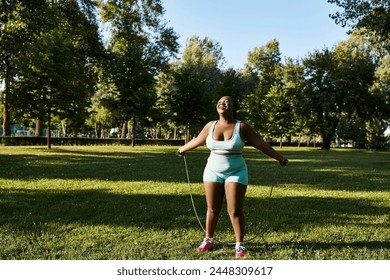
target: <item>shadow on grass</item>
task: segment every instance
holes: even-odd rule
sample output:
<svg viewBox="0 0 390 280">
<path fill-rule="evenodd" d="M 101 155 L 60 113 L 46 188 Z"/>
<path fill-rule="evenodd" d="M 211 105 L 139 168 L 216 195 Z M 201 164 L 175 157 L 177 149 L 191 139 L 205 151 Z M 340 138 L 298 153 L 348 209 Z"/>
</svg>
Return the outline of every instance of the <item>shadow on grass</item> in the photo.
<svg viewBox="0 0 390 280">
<path fill-rule="evenodd" d="M 0 178 L 16 180 L 47 179 L 89 179 L 119 181 L 150 181 L 171 182 L 184 181 L 185 177 L 184 161 L 173 154 L 149 153 L 133 153 L 129 152 L 117 153 L 99 153 L 67 151 L 65 154 L 29 155 L 31 154 L 5 155 L 1 155 L 0 170 L 1 168 Z M 201 178 L 199 173 L 201 169 L 190 169 L 194 178 Z M 205 158 L 207 155 L 197 153 L 198 157 Z"/>
<path fill-rule="evenodd" d="M 18 189 L 16 190 L 0 190 L 0 206 L 1 212 L 0 225 L 8 225 L 16 230 L 20 229 L 34 231 L 49 223 L 67 224 L 129 226 L 147 229 L 167 230 L 188 229 L 198 228 L 199 226 L 193 211 L 189 196 L 185 195 L 116 194 L 100 190 L 44 191 Z M 390 213 L 390 207 L 375 206 L 364 200 L 352 199 L 292 197 L 266 199 L 268 198 L 247 198 L 245 204 L 246 219 L 249 227 L 266 223 L 276 232 L 299 231 L 305 227 L 310 227 L 331 225 L 336 226 L 348 225 L 371 226 L 362 222 L 362 215 L 368 222 L 372 218 Z M 204 197 L 199 195 L 192 195 L 202 222 L 204 221 L 205 211 Z M 222 218 L 220 228 L 231 227 L 228 218 Z"/>
<path fill-rule="evenodd" d="M 169 182 L 181 182 L 186 181 L 186 175 L 183 160 L 174 155 L 174 151 L 168 153 L 135 151 L 112 152 L 84 150 L 66 150 L 57 147 L 54 151 L 42 150 L 40 154 L 27 154 L 1 155 L 0 168 L 0 178 L 16 180 L 47 179 L 91 179 L 115 181 L 146 181 Z M 263 185 L 268 186 L 281 184 L 304 185 L 322 189 L 335 190 L 368 191 L 388 191 L 390 183 L 388 172 L 390 166 L 389 153 L 347 152 L 343 153 L 330 151 L 307 150 L 303 152 L 299 151 L 282 151 L 284 155 L 290 158 L 290 164 L 285 168 L 279 168 L 277 163 L 255 150 L 246 150 L 245 155 L 248 167 L 251 185 Z M 201 183 L 203 170 L 208 156 L 208 150 L 198 150 L 188 153 L 187 159 L 191 181 Z"/>
<path fill-rule="evenodd" d="M 320 241 L 316 242 L 312 242 L 301 241 L 297 242 L 283 242 L 277 244 L 287 247 L 292 247 L 301 249 L 306 250 L 325 250 L 347 248 L 356 250 L 365 248 L 368 249 L 372 249 L 385 248 L 390 249 L 390 241 L 363 241 L 341 242 L 322 242 Z"/>
</svg>

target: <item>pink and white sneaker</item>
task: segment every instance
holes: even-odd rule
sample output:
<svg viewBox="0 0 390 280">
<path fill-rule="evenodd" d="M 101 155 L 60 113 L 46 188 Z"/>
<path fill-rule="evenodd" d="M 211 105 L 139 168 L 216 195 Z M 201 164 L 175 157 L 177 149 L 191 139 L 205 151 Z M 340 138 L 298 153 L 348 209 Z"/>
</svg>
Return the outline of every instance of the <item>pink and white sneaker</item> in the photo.
<svg viewBox="0 0 390 280">
<path fill-rule="evenodd" d="M 214 240 L 210 238 L 207 237 L 205 238 L 204 239 L 200 245 L 196 250 L 199 252 L 207 251 L 212 249 L 214 245 Z"/>
<path fill-rule="evenodd" d="M 236 246 L 236 255 L 235 253 L 236 258 L 240 258 L 244 257 L 246 252 L 246 248 L 244 247 L 242 243 L 240 243 L 240 244 Z"/>
</svg>

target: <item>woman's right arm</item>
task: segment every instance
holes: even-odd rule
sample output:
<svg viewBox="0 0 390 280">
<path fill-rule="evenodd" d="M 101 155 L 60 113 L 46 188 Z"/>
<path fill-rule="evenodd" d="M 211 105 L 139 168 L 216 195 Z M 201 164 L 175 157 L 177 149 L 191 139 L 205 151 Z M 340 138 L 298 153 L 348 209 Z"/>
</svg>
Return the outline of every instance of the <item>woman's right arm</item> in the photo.
<svg viewBox="0 0 390 280">
<path fill-rule="evenodd" d="M 194 138 L 183 146 L 178 149 L 178 155 L 180 156 L 184 156 L 184 154 L 188 151 L 192 150 L 202 145 L 206 142 L 206 139 L 210 130 L 211 126 L 213 122 L 211 121 L 207 124 L 206 124 L 202 130 L 196 138 Z"/>
</svg>

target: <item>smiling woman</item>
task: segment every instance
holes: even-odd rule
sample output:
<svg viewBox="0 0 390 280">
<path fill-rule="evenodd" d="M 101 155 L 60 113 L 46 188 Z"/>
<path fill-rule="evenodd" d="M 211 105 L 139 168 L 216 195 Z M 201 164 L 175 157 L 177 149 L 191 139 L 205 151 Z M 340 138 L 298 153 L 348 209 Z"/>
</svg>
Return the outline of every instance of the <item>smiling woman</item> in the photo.
<svg viewBox="0 0 390 280">
<path fill-rule="evenodd" d="M 244 246 L 244 236 L 245 235 L 243 206 L 248 183 L 248 172 L 246 163 L 242 154 L 244 147 L 246 143 L 260 150 L 270 157 L 278 161 L 282 166 L 286 165 L 288 160 L 277 152 L 258 134 L 247 123 L 237 120 L 234 112 L 236 111 L 233 99 L 229 96 L 224 96 L 217 101 L 216 109 L 220 119 L 209 122 L 202 130 L 200 134 L 178 150 L 178 156 L 184 156 L 186 152 L 197 148 L 205 143 L 211 152 L 204 170 L 203 177 L 204 186 L 207 204 L 206 227 L 206 235 L 202 243 L 197 249 L 199 251 L 210 251 L 214 246 L 214 234 L 222 208 L 223 198 L 226 197 L 229 216 L 235 233 L 236 245 L 236 257 L 244 257 L 246 250 Z"/>
</svg>

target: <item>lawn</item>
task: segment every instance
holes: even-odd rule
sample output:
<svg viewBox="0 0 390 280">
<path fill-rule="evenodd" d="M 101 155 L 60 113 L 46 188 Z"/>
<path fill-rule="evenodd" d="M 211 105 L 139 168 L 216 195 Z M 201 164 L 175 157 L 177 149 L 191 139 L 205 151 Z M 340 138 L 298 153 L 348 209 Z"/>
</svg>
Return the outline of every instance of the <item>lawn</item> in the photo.
<svg viewBox="0 0 390 280">
<path fill-rule="evenodd" d="M 191 192 L 200 219 L 204 224 L 205 202 L 201 176 L 209 152 L 203 147 L 186 155 L 191 183 L 189 187 L 183 159 L 174 155 L 177 147 L 77 146 L 56 146 L 49 150 L 44 147 L 1 147 L 0 149 L 0 259 L 73 259 L 151 260 L 180 259 L 184 260 L 197 259 L 234 259 L 233 233 L 226 211 L 222 213 L 216 236 L 216 248 L 213 252 L 199 253 L 195 251 L 204 234 L 195 216 L 190 197 Z M 390 259 L 390 153 L 342 149 L 327 151 L 310 148 L 283 148 L 278 150 L 290 159 L 288 166 L 284 168 L 254 149 L 246 148 L 245 152 L 250 176 L 245 208 L 246 215 L 248 259 L 291 260 L 329 260 L 373 260 Z"/>
</svg>

